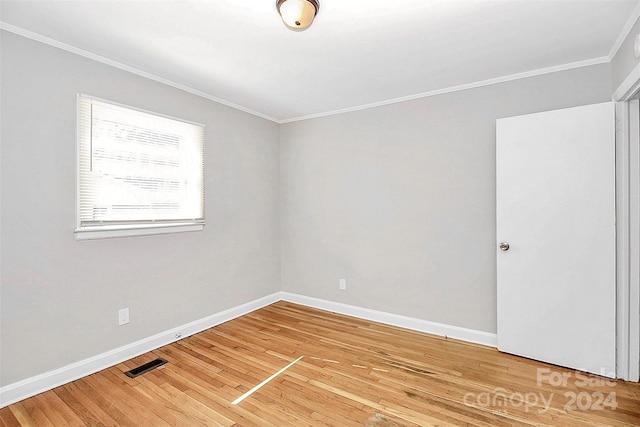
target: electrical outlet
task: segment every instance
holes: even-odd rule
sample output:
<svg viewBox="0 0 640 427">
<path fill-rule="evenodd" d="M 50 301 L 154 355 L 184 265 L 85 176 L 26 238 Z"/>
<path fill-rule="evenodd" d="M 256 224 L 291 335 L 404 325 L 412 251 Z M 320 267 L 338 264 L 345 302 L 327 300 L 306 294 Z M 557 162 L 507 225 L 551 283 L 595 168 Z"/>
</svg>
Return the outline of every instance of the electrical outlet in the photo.
<svg viewBox="0 0 640 427">
<path fill-rule="evenodd" d="M 346 290 L 346 279 L 340 279 L 339 282 L 339 288 L 342 290 Z"/>
<path fill-rule="evenodd" d="M 129 323 L 130 319 L 129 318 L 129 308 L 125 308 L 118 311 L 118 318 L 119 324 L 120 326 Z"/>
</svg>

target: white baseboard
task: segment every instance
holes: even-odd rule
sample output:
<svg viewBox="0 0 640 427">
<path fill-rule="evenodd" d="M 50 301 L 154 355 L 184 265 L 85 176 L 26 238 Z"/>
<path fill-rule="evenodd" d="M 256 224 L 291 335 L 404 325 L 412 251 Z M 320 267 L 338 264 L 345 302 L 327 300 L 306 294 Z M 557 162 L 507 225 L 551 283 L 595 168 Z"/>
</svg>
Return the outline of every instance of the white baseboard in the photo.
<svg viewBox="0 0 640 427">
<path fill-rule="evenodd" d="M 231 320 L 281 300 L 280 292 L 275 293 L 241 305 L 154 335 L 127 345 L 80 361 L 0 388 L 0 408 L 62 385 L 112 366 L 163 346 Z M 176 339 L 176 333 L 180 333 L 181 337 Z"/>
<path fill-rule="evenodd" d="M 168 344 L 244 315 L 281 300 L 390 325 L 479 344 L 496 347 L 496 334 L 437 323 L 419 319 L 359 307 L 286 292 L 277 292 L 267 296 L 157 334 L 152 336 L 95 356 L 0 388 L 0 408 L 110 367 Z M 176 333 L 180 333 L 181 337 L 176 339 Z"/>
<path fill-rule="evenodd" d="M 294 303 L 363 319 L 435 335 L 446 337 L 493 347 L 497 347 L 497 335 L 492 333 L 443 324 L 409 317 L 340 303 L 286 292 L 281 292 L 281 299 L 287 301 Z"/>
</svg>

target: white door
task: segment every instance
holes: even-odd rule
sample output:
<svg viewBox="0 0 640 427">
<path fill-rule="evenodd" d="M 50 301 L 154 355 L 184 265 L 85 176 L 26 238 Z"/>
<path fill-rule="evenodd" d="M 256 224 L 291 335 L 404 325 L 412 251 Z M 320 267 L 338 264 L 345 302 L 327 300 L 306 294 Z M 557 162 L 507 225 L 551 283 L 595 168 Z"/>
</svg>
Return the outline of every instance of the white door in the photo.
<svg viewBox="0 0 640 427">
<path fill-rule="evenodd" d="M 497 341 L 499 350 L 521 356 L 611 377 L 615 376 L 615 124 L 614 103 L 604 103 L 497 120 L 497 313 Z"/>
</svg>

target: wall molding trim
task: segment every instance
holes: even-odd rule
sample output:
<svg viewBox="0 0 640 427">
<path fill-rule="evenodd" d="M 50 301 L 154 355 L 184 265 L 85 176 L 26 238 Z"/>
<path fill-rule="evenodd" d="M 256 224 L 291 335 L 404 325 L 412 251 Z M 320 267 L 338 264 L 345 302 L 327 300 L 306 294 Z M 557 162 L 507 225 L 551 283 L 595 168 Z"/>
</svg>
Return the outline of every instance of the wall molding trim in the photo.
<svg viewBox="0 0 640 427">
<path fill-rule="evenodd" d="M 627 37 L 630 33 L 637 21 L 640 17 L 640 3 L 635 7 L 622 30 L 618 36 L 611 49 L 608 56 L 609 60 L 613 60 L 614 57 L 618 52 Z"/>
<path fill-rule="evenodd" d="M 499 77 L 435 90 L 397 98 L 335 110 L 280 120 L 278 123 L 282 124 L 313 119 L 370 109 L 419 99 L 426 98 L 493 85 L 503 83 L 564 71 L 606 63 L 610 63 L 609 57 L 605 56 L 539 69 Z"/>
<path fill-rule="evenodd" d="M 112 350 L 15 383 L 0 387 L 0 408 L 4 407 L 30 397 L 110 367 L 132 358 L 252 312 L 281 300 L 393 326 L 488 346 L 496 347 L 496 334 L 433 322 L 316 298 L 280 291 L 275 293 L 168 330 Z M 181 333 L 180 338 L 176 338 L 176 333 Z"/>
<path fill-rule="evenodd" d="M 265 114 L 253 110 L 188 86 L 156 75 L 91 52 L 76 47 L 22 28 L 0 21 L 0 29 L 7 31 L 32 40 L 54 47 L 131 73 L 175 88 L 212 101 L 265 119 L 276 123 L 280 123 L 278 120 Z"/>
<path fill-rule="evenodd" d="M 272 294 L 200 319 L 168 330 L 112 350 L 21 381 L 0 387 L 0 408 L 62 385 L 110 367 L 132 358 L 231 320 L 281 300 L 280 291 Z M 176 338 L 176 333 L 181 333 L 180 338 Z"/>
<path fill-rule="evenodd" d="M 617 263 L 616 310 L 616 376 L 627 381 L 638 382 L 640 375 L 640 266 L 638 262 L 640 250 L 640 224 L 638 220 L 640 209 L 639 193 L 640 161 L 640 106 L 637 98 L 633 98 L 637 90 L 629 90 L 622 100 L 616 104 L 616 228 L 617 240 L 616 259 Z M 632 86 L 638 86 L 637 82 Z"/>
<path fill-rule="evenodd" d="M 336 313 L 350 316 L 362 319 L 421 332 L 460 340 L 492 347 L 497 347 L 497 336 L 496 334 L 414 318 L 396 314 L 375 310 L 350 305 L 302 295 L 286 292 L 281 292 L 281 299 L 290 302 Z"/>
<path fill-rule="evenodd" d="M 630 100 L 634 95 L 634 94 L 640 90 L 640 64 L 637 64 L 634 68 L 625 79 L 618 87 L 615 91 L 612 96 L 612 100 L 615 102 L 624 102 Z"/>
<path fill-rule="evenodd" d="M 353 112 L 424 98 L 462 91 L 507 82 L 568 70 L 611 62 L 611 55 L 603 56 L 575 62 L 557 65 L 498 77 L 406 96 L 372 103 L 296 117 L 278 119 L 190 87 L 108 58 L 19 27 L 0 21 L 0 30 L 4 30 L 32 40 L 40 42 L 131 73 L 187 92 L 192 94 L 279 124 L 283 124 Z M 617 51 L 619 42 L 617 40 L 611 52 Z M 628 22 L 623 32 L 631 30 Z M 640 4 L 634 12 L 640 14 Z"/>
</svg>

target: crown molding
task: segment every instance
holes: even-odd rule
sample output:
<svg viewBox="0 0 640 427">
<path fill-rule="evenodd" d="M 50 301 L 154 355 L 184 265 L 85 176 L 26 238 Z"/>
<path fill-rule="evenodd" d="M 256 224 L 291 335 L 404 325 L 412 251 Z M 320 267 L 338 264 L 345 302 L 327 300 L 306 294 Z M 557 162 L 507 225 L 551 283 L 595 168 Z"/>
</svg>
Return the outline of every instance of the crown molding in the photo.
<svg viewBox="0 0 640 427">
<path fill-rule="evenodd" d="M 13 33 L 17 35 L 55 47 L 81 56 L 137 75 L 195 95 L 244 112 L 276 123 L 280 123 L 278 120 L 270 116 L 253 110 L 193 88 L 156 75 L 152 73 L 134 67 L 96 54 L 70 45 L 25 29 L 0 21 L 0 29 Z"/>
<path fill-rule="evenodd" d="M 0 29 L 91 59 L 131 73 L 184 91 L 195 95 L 270 121 L 278 124 L 282 124 L 359 111 L 424 98 L 477 88 L 562 71 L 610 62 L 610 56 L 606 56 L 523 72 L 475 82 L 420 93 L 351 107 L 290 118 L 278 119 L 193 88 L 122 63 L 73 46 L 10 24 L 0 21 Z M 623 33 L 628 34 L 640 15 L 640 2 L 632 17 L 627 23 L 624 30 L 618 38 L 624 40 Z"/>
<path fill-rule="evenodd" d="M 611 62 L 607 56 L 581 61 L 529 71 L 471 83 L 449 87 L 393 99 L 351 107 L 320 113 L 307 115 L 288 119 L 284 119 L 280 121 L 281 124 L 306 120 L 369 109 L 413 100 L 446 94 L 461 91 L 532 77 L 563 71 L 595 65 Z"/>
<path fill-rule="evenodd" d="M 613 60 L 613 59 L 618 52 L 625 40 L 640 17 L 640 1 L 636 6 L 616 40 L 610 51 L 608 56 L 609 60 Z"/>
</svg>

